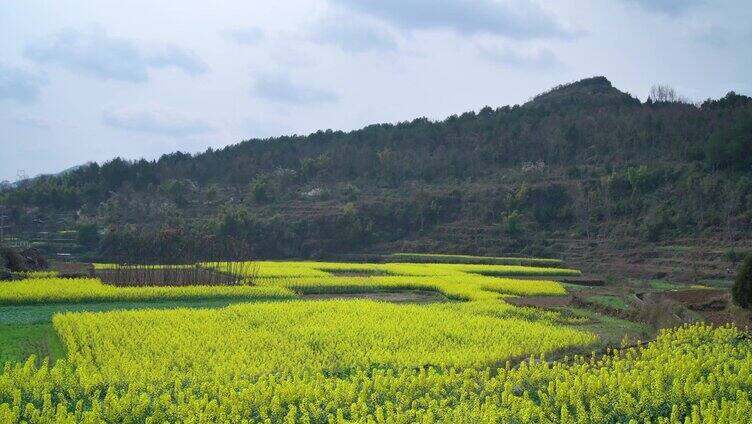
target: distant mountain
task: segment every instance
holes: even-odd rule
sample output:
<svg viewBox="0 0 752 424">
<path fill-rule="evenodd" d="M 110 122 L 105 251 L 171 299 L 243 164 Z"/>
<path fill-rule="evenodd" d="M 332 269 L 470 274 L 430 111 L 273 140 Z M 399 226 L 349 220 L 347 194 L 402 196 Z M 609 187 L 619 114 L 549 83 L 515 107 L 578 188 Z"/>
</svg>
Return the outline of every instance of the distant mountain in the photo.
<svg viewBox="0 0 752 424">
<path fill-rule="evenodd" d="M 521 105 L 483 108 L 437 121 L 420 118 L 395 124 L 376 124 L 351 132 L 326 130 L 307 135 L 252 140 L 195 155 L 176 152 L 154 161 L 127 161 L 117 158 L 102 164 L 86 164 L 53 176 L 45 176 L 0 191 L 0 202 L 12 210 L 16 228 L 33 233 L 35 222 L 55 223 L 53 229 L 87 228 L 88 234 L 102 234 L 81 242 L 77 253 L 111 259 L 164 255 L 167 233 L 173 249 L 199 257 L 207 240 L 231 241 L 260 257 L 320 257 L 347 253 L 410 250 L 492 254 L 520 253 L 588 258 L 578 246 L 589 246 L 594 240 L 642 250 L 641 246 L 691 239 L 701 248 L 720 250 L 749 243 L 752 226 L 752 100 L 734 93 L 698 106 L 681 102 L 645 103 L 613 87 L 605 77 L 594 77 L 554 88 Z"/>
</svg>

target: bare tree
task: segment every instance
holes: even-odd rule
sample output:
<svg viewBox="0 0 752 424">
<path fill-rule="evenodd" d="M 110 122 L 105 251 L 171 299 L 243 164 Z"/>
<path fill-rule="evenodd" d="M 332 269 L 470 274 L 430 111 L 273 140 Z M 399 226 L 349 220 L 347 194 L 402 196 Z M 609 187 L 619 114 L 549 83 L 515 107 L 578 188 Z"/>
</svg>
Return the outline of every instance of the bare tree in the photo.
<svg viewBox="0 0 752 424">
<path fill-rule="evenodd" d="M 681 102 L 682 100 L 678 95 L 673 87 L 663 84 L 656 84 L 651 87 L 649 97 L 654 102 L 667 102 L 671 103 L 676 102 Z"/>
</svg>

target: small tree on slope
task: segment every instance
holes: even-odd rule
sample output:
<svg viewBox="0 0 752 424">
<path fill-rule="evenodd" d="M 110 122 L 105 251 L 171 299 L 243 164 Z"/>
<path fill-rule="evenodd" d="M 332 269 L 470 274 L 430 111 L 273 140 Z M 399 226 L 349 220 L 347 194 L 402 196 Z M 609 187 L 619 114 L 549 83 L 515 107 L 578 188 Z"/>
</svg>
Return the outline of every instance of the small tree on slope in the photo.
<svg viewBox="0 0 752 424">
<path fill-rule="evenodd" d="M 752 305 L 752 253 L 746 257 L 746 258 L 736 278 L 732 291 L 732 295 L 735 302 L 741 307 L 748 310 Z"/>
</svg>

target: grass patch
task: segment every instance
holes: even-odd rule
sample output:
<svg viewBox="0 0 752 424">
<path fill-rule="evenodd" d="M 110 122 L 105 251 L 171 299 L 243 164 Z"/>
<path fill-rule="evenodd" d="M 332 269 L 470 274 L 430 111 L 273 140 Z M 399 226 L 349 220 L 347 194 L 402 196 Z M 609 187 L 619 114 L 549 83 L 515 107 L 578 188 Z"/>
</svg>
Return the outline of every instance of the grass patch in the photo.
<svg viewBox="0 0 752 424">
<path fill-rule="evenodd" d="M 658 290 L 673 290 L 681 287 L 677 284 L 664 280 L 647 280 L 647 284 L 650 288 Z"/>
<path fill-rule="evenodd" d="M 622 310 L 626 310 L 630 308 L 623 299 L 617 296 L 609 295 L 597 295 L 586 298 L 587 300 L 595 304 L 607 307 L 613 309 Z"/>
<path fill-rule="evenodd" d="M 576 328 L 594 333 L 598 336 L 603 346 L 618 346 L 625 338 L 631 341 L 639 340 L 645 340 L 651 337 L 652 330 L 649 326 L 645 324 L 622 319 L 606 315 L 587 309 L 569 307 L 561 310 L 576 315 L 590 319 L 589 323 L 576 325 Z"/>
<path fill-rule="evenodd" d="M 707 286 L 722 288 L 731 288 L 734 284 L 734 280 L 730 279 L 722 279 L 718 278 L 716 279 L 704 279 L 699 281 L 700 284 Z"/>
<path fill-rule="evenodd" d="M 567 291 L 579 291 L 591 289 L 594 286 L 590 286 L 575 284 L 563 282 L 559 282 L 566 288 Z"/>
<path fill-rule="evenodd" d="M 58 336 L 51 323 L 43 324 L 19 325 L 0 325 L 0 365 L 10 361 L 25 361 L 30 355 L 36 355 L 39 364 L 43 358 L 49 357 L 52 362 L 65 356 L 65 352 Z"/>
<path fill-rule="evenodd" d="M 53 314 L 64 312 L 100 312 L 116 310 L 147 309 L 201 308 L 218 308 L 225 307 L 231 304 L 250 302 L 247 300 L 208 299 L 193 301 L 159 301 L 83 303 L 82 304 L 64 303 L 42 305 L 0 306 L 0 325 L 24 325 L 50 323 Z"/>
<path fill-rule="evenodd" d="M 692 285 L 683 283 L 679 283 L 664 279 L 649 279 L 645 280 L 630 280 L 632 286 L 636 288 L 643 289 L 655 290 L 660 291 L 669 291 L 682 290 L 690 288 L 697 288 L 696 285 Z"/>
</svg>

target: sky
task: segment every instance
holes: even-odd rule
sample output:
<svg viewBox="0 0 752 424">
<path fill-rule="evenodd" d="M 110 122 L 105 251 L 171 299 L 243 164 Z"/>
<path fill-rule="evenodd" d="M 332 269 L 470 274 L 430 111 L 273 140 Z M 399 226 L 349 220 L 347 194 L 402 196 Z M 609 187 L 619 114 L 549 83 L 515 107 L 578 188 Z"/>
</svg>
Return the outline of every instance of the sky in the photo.
<svg viewBox="0 0 752 424">
<path fill-rule="evenodd" d="M 0 181 L 57 172 L 91 161 L 101 162 L 117 157 L 154 159 L 171 151 L 199 152 L 254 138 L 309 133 L 322 129 L 351 130 L 375 123 L 405 121 L 424 116 L 436 120 L 471 110 L 521 103 L 555 85 L 604 74 L 616 87 L 644 100 L 652 84 L 671 84 L 681 96 L 694 101 L 720 97 L 731 90 L 752 96 L 752 3 L 746 0 L 345 0 L 212 1 L 1 0 L 0 13 Z"/>
</svg>

